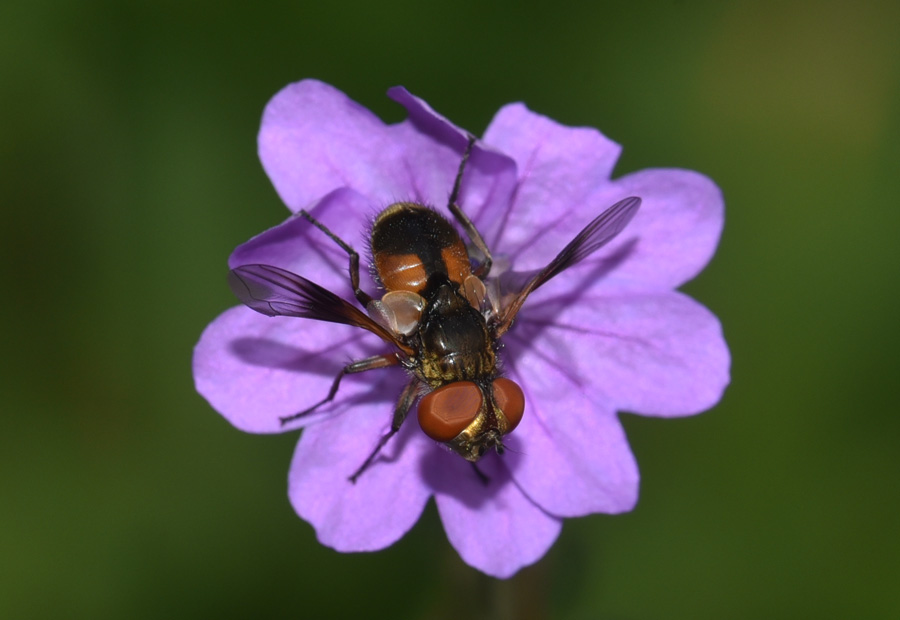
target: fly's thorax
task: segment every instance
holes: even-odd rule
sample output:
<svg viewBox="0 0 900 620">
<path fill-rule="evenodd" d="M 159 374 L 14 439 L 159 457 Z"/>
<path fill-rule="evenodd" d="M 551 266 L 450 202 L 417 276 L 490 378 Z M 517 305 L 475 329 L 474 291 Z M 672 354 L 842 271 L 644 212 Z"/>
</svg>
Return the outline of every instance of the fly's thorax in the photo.
<svg viewBox="0 0 900 620">
<path fill-rule="evenodd" d="M 470 354 L 455 352 L 444 355 L 439 355 L 429 351 L 420 351 L 416 370 L 420 378 L 431 387 L 438 387 L 453 381 L 472 380 L 488 376 L 496 369 L 496 354 L 492 351 L 488 350 Z"/>
<path fill-rule="evenodd" d="M 483 315 L 474 308 L 462 295 L 456 285 L 443 278 L 436 277 L 426 290 L 428 302 L 421 318 L 416 336 L 417 359 L 420 366 L 421 378 L 434 388 L 452 381 L 490 379 L 496 375 L 497 363 L 495 344 Z"/>
</svg>

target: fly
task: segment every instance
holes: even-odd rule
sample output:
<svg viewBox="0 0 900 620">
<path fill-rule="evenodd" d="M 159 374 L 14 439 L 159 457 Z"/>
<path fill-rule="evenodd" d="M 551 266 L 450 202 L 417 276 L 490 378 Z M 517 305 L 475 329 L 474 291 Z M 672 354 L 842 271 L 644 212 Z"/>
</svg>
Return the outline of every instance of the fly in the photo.
<svg viewBox="0 0 900 620">
<path fill-rule="evenodd" d="M 351 362 L 339 372 L 325 398 L 301 412 L 281 418 L 282 425 L 303 417 L 334 398 L 345 375 L 398 365 L 406 369 L 410 376 L 395 405 L 391 427 L 349 479 L 354 484 L 398 430 L 418 400 L 418 420 L 424 433 L 475 464 L 490 448 L 503 453 L 502 438 L 520 423 L 526 406 L 522 387 L 503 375 L 497 356 L 501 337 L 508 331 L 527 297 L 540 286 L 605 245 L 623 230 L 639 208 L 640 197 L 622 199 L 594 219 L 544 268 L 518 278 L 525 285 L 501 296 L 498 279 L 489 277 L 494 260 L 485 240 L 457 203 L 466 165 L 476 140 L 470 136 L 446 207 L 483 259 L 474 265 L 460 235 L 449 220 L 430 207 L 414 202 L 395 202 L 379 213 L 371 229 L 371 246 L 374 271 L 385 294 L 375 299 L 360 288 L 359 253 L 303 209 L 299 213 L 345 250 L 349 258 L 349 277 L 356 299 L 365 311 L 304 277 L 271 265 L 251 264 L 237 267 L 229 273 L 229 285 L 240 300 L 251 309 L 269 316 L 291 316 L 352 325 L 371 331 L 392 347 L 390 352 Z"/>
</svg>

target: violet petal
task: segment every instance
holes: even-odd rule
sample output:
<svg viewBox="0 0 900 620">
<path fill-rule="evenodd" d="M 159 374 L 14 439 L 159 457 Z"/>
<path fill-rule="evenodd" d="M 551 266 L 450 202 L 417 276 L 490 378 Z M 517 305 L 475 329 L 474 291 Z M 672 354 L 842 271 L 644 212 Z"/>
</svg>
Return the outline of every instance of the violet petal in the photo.
<svg viewBox="0 0 900 620">
<path fill-rule="evenodd" d="M 409 115 L 405 121 L 390 128 L 398 141 L 408 145 L 407 161 L 417 200 L 438 208 L 444 216 L 451 218 L 445 208 L 453 186 L 467 141 L 467 133 L 436 112 L 422 100 L 399 86 L 389 90 L 389 96 L 406 107 Z M 486 238 L 497 213 L 502 213 L 510 202 L 516 186 L 516 163 L 505 155 L 487 148 L 483 143 L 477 142 L 466 165 L 458 203 Z"/>
<path fill-rule="evenodd" d="M 549 515 L 525 496 L 511 479 L 508 472 L 496 455 L 488 455 L 479 462 L 478 467 L 487 479 L 487 483 L 482 482 L 472 470 L 472 465 L 447 452 L 438 454 L 429 461 L 432 465 L 429 478 L 434 480 L 436 504 L 449 540 L 466 563 L 494 577 L 507 578 L 523 567 L 532 564 L 543 556 L 559 535 L 562 524 L 560 520 Z"/>
<path fill-rule="evenodd" d="M 498 230 L 484 233 L 491 247 L 502 248 L 503 253 L 513 259 L 517 270 L 529 270 L 543 267 L 588 223 L 613 203 L 591 200 L 597 188 L 608 183 L 621 148 L 595 129 L 566 127 L 546 117 L 530 111 L 522 104 L 510 104 L 501 109 L 494 118 L 485 134 L 485 143 L 513 157 L 518 167 L 518 184 L 514 201 L 503 214 L 504 221 Z"/>
<path fill-rule="evenodd" d="M 624 196 L 635 195 L 642 198 L 642 204 L 634 219 L 618 238 L 600 253 L 600 257 L 613 255 L 626 244 L 637 242 L 627 260 L 606 279 L 598 283 L 606 290 L 667 290 L 678 287 L 696 276 L 711 259 L 719 242 L 724 220 L 724 206 L 721 190 L 707 177 L 694 171 L 674 169 L 648 169 L 624 176 L 598 192 L 595 200 L 612 203 Z"/>
<path fill-rule="evenodd" d="M 372 464 L 353 484 L 348 479 L 366 459 L 381 437 L 390 427 L 393 407 L 388 405 L 379 407 L 379 411 L 355 409 L 342 415 L 337 415 L 305 429 L 295 452 L 289 475 L 289 497 L 297 513 L 315 528 L 320 542 L 339 551 L 373 551 L 389 546 L 403 536 L 418 520 L 432 492 L 420 477 L 412 475 L 425 455 L 435 450 L 433 443 L 421 434 L 415 424 L 405 424 L 399 433 L 389 441 Z"/>
<path fill-rule="evenodd" d="M 572 517 L 595 513 L 619 513 L 632 509 L 637 499 L 639 477 L 637 467 L 620 422 L 607 404 L 590 399 L 568 376 L 565 367 L 560 368 L 528 358 L 519 360 L 516 365 L 517 371 L 509 374 L 522 385 L 526 400 L 526 410 L 522 422 L 505 440 L 507 449 L 503 457 L 512 476 L 530 498 L 549 513 L 559 517 Z"/>
<path fill-rule="evenodd" d="M 294 215 L 237 247 L 229 258 L 229 268 L 254 263 L 272 265 L 300 275 L 356 304 L 349 277 L 349 256 L 336 242 L 300 215 Z M 311 206 L 310 213 L 332 232 L 360 253 L 360 282 L 363 289 L 374 295 L 376 288 L 366 264 L 365 253 L 368 247 L 368 229 L 365 214 L 374 214 L 375 210 L 366 197 L 348 188 L 342 188 L 332 192 Z"/>
<path fill-rule="evenodd" d="M 193 366 L 196 388 L 218 412 L 240 430 L 257 433 L 277 433 L 320 420 L 324 416 L 349 409 L 369 411 L 372 416 L 390 409 L 402 382 L 403 373 L 398 369 L 380 370 L 344 377 L 338 399 L 319 408 L 314 414 L 282 427 L 279 418 L 304 410 L 326 396 L 336 375 L 349 359 L 359 359 L 385 352 L 385 346 L 377 337 L 350 326 L 312 321 L 291 317 L 267 317 L 241 306 L 227 310 L 207 327 L 195 348 Z"/>
<path fill-rule="evenodd" d="M 392 195 L 402 196 L 408 192 L 408 178 L 403 162 L 406 146 L 393 139 L 387 126 L 372 113 L 335 88 L 315 80 L 306 80 L 286 86 L 266 106 L 258 139 L 259 154 L 265 170 L 283 201 L 294 212 L 306 207 L 337 188 L 350 187 L 369 197 Z"/>
<path fill-rule="evenodd" d="M 548 299 L 525 309 L 513 331 L 506 338 L 509 354 L 527 386 L 533 385 L 546 368 L 560 368 L 570 390 L 582 391 L 605 408 L 659 416 L 691 415 L 707 409 L 717 403 L 729 381 L 730 357 L 718 319 L 706 308 L 686 295 L 674 291 L 669 293 L 606 295 L 592 293 Z"/>
</svg>

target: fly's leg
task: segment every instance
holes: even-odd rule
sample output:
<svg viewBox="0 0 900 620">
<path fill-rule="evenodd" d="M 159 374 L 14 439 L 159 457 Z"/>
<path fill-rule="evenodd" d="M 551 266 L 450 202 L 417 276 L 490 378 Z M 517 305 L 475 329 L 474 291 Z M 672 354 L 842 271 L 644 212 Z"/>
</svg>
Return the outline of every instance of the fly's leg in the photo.
<svg viewBox="0 0 900 620">
<path fill-rule="evenodd" d="M 330 401 L 335 397 L 342 379 L 345 375 L 358 373 L 374 369 L 398 365 L 400 361 L 396 353 L 375 356 L 352 362 L 346 365 L 338 374 L 334 380 L 327 396 L 317 403 L 303 411 L 288 416 L 280 417 L 282 425 L 286 424 L 309 414 L 322 405 Z"/>
<path fill-rule="evenodd" d="M 455 218 L 461 225 L 472 243 L 484 255 L 484 260 L 473 273 L 482 280 L 488 276 L 492 263 L 492 255 L 483 238 L 467 215 L 461 209 L 457 203 L 465 168 L 476 140 L 475 136 L 469 135 L 467 145 L 462 158 L 448 204 L 448 208 Z"/>
<path fill-rule="evenodd" d="M 310 213 L 305 210 L 301 210 L 299 214 L 319 229 L 343 249 L 349 255 L 349 273 L 351 285 L 358 301 L 365 307 L 373 298 L 369 295 L 360 289 L 359 282 L 359 272 L 360 258 L 358 253 L 349 245 L 332 232 L 323 224 L 313 217 Z"/>
<path fill-rule="evenodd" d="M 478 466 L 478 463 L 471 463 L 474 472 L 482 485 L 488 486 L 490 482 L 490 478 L 483 472 L 481 470 Z"/>
<path fill-rule="evenodd" d="M 407 385 L 401 393 L 394 411 L 393 421 L 390 429 L 385 435 L 381 437 L 376 447 L 360 467 L 348 478 L 351 483 L 355 484 L 357 480 L 373 462 L 383 447 L 399 430 L 414 402 L 418 393 L 419 379 L 413 378 Z"/>
</svg>

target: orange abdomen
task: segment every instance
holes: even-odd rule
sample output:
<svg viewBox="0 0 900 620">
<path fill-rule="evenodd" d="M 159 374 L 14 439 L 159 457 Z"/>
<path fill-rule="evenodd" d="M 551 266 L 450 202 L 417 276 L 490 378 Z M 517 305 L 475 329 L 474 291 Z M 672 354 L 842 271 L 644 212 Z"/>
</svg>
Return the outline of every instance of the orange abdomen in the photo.
<svg viewBox="0 0 900 620">
<path fill-rule="evenodd" d="M 382 285 L 389 291 L 408 291 L 423 295 L 432 274 L 444 274 L 453 282 L 459 285 L 472 273 L 467 250 L 455 228 L 443 217 L 431 209 L 419 204 L 403 202 L 393 204 L 379 214 L 374 223 L 371 241 L 374 265 Z"/>
</svg>

